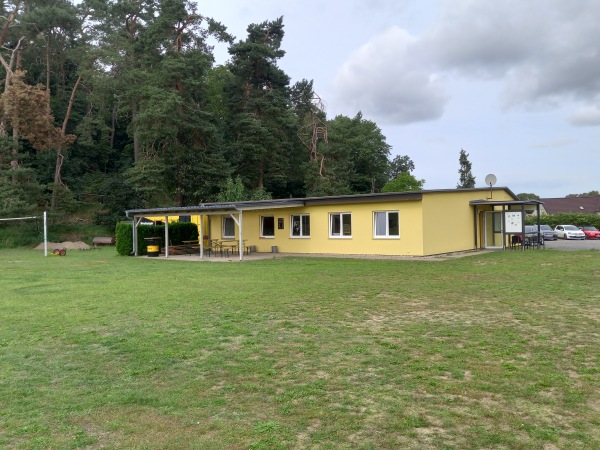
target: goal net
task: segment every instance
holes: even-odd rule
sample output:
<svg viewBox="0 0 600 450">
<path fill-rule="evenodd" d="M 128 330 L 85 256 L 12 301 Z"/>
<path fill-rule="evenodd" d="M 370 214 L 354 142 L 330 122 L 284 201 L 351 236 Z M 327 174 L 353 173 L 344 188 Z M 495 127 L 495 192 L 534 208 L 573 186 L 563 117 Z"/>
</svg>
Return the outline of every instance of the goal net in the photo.
<svg viewBox="0 0 600 450">
<path fill-rule="evenodd" d="M 47 215 L 45 210 L 43 213 L 43 230 L 44 252 L 44 256 L 48 256 L 47 233 Z M 0 218 L 0 222 L 16 221 L 31 220 L 36 220 L 40 218 L 39 216 L 28 216 L 26 217 Z"/>
</svg>

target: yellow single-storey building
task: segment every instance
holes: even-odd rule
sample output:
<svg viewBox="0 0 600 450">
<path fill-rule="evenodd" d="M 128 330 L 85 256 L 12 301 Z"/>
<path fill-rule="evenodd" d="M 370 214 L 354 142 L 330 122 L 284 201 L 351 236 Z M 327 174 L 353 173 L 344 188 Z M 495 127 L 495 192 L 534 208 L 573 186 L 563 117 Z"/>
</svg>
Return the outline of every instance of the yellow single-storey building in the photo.
<svg viewBox="0 0 600 450">
<path fill-rule="evenodd" d="M 523 233 L 525 210 L 539 209 L 540 202 L 534 200 L 522 201 L 506 187 L 430 190 L 407 192 L 219 203 L 207 203 L 195 206 L 130 210 L 125 212 L 134 222 L 134 252 L 137 247 L 137 227 L 145 217 L 166 222 L 164 242 L 168 242 L 168 222 L 180 220 L 192 221 L 198 224 L 200 237 L 199 252 L 202 256 L 204 248 L 214 241 L 229 242 L 243 260 L 244 251 L 314 254 L 424 256 L 487 248 L 506 248 L 510 242 L 510 234 Z M 164 255 L 168 257 L 168 245 Z"/>
</svg>

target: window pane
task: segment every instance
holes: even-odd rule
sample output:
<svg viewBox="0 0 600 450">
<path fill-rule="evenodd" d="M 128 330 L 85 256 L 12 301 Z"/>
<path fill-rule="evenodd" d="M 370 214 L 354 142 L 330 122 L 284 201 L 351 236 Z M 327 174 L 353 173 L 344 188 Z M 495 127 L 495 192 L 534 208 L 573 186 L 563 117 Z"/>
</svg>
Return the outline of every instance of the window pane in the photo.
<svg viewBox="0 0 600 450">
<path fill-rule="evenodd" d="M 223 237 L 234 237 L 235 235 L 235 228 L 234 221 L 231 217 L 227 217 L 223 219 Z"/>
<path fill-rule="evenodd" d="M 305 236 L 310 236 L 310 217 L 311 216 L 305 215 L 303 216 L 302 217 L 302 235 Z"/>
<path fill-rule="evenodd" d="M 335 214 L 331 216 L 331 234 L 334 236 L 338 236 L 340 235 L 341 225 L 340 220 L 340 216 L 339 214 Z"/>
<path fill-rule="evenodd" d="M 399 236 L 399 213 L 397 212 L 389 212 L 388 215 L 389 232 L 389 236 Z"/>
<path fill-rule="evenodd" d="M 292 236 L 301 236 L 300 223 L 300 216 L 295 215 L 291 217 L 291 222 L 292 222 L 291 226 L 292 230 Z"/>
<path fill-rule="evenodd" d="M 386 213 L 380 212 L 376 212 L 375 215 L 375 235 L 378 236 L 385 236 L 386 234 Z"/>
<path fill-rule="evenodd" d="M 343 221 L 343 235 L 346 236 L 351 236 L 351 215 L 349 214 L 344 214 L 342 215 Z"/>
<path fill-rule="evenodd" d="M 274 217 L 272 216 L 264 216 L 266 217 L 262 217 L 262 235 L 265 236 L 270 236 L 268 237 L 274 236 L 275 224 Z"/>
</svg>

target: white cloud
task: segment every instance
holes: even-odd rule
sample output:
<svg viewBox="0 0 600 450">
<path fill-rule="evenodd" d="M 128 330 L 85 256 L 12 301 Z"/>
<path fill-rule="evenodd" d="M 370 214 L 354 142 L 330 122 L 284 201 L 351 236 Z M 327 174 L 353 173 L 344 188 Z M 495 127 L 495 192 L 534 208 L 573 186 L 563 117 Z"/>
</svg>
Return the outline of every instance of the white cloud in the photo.
<svg viewBox="0 0 600 450">
<path fill-rule="evenodd" d="M 428 47 L 436 64 L 447 70 L 453 70 L 463 74 L 502 79 L 505 84 L 503 100 L 506 107 L 538 102 L 551 106 L 557 97 L 567 97 L 585 101 L 600 92 L 600 52 L 597 44 L 600 40 L 600 9 L 596 1 L 586 0 L 575 2 L 565 2 L 561 0 L 542 0 L 485 2 L 470 0 L 455 0 L 446 2 L 446 8 L 439 21 L 424 39 L 424 45 Z"/>
<path fill-rule="evenodd" d="M 590 100 L 600 92 L 600 27 L 600 9 L 594 0 L 583 0 L 574 3 L 561 0 L 543 0 L 482 2 L 474 0 L 445 0 L 443 12 L 422 37 L 413 36 L 401 28 L 396 26 L 373 38 L 353 53 L 338 72 L 335 81 L 335 91 L 339 103 L 373 116 L 382 122 L 402 124 L 438 119 L 443 115 L 445 106 L 449 98 L 441 81 L 452 74 L 468 78 L 494 79 L 503 84 L 499 100 L 505 108 L 519 107 L 552 109 L 564 99 L 571 99 L 585 107 L 570 119 L 573 124 L 596 124 L 595 109 L 589 109 Z"/>
<path fill-rule="evenodd" d="M 336 98 L 338 102 L 352 108 L 374 116 L 383 122 L 401 124 L 436 119 L 442 116 L 447 99 L 438 77 L 430 71 L 428 60 L 418 53 L 417 39 L 399 27 L 393 27 L 374 38 L 351 55 L 338 72 L 334 82 Z"/>
<path fill-rule="evenodd" d="M 555 139 L 536 143 L 531 145 L 531 148 L 538 149 L 561 149 L 569 146 L 574 143 L 574 139 L 564 138 L 557 138 Z"/>
<path fill-rule="evenodd" d="M 582 107 L 573 114 L 570 118 L 570 124 L 577 126 L 600 126 L 600 103 L 590 106 Z"/>
</svg>

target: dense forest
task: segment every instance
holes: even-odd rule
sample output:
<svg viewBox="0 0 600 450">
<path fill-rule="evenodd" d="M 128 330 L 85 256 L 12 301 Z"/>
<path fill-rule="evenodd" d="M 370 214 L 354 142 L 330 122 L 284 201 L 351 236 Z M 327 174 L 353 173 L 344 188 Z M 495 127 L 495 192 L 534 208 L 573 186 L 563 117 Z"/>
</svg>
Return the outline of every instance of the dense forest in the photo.
<svg viewBox="0 0 600 450">
<path fill-rule="evenodd" d="M 284 57 L 284 18 L 248 25 L 246 37 L 236 41 L 222 24 L 202 15 L 195 2 L 184 0 L 83 0 L 76 3 L 64 0 L 16 0 L 3 2 L 0 29 L 0 56 L 3 84 L 0 106 L 0 217 L 11 217 L 46 208 L 55 215 L 91 208 L 98 223 L 114 224 L 126 209 L 191 204 L 209 201 L 297 197 L 378 192 L 390 181 L 415 169 L 407 155 L 390 160 L 390 148 L 377 125 L 360 115 L 327 117 L 312 82 L 305 78 L 293 84 L 277 63 Z M 230 57 L 226 65 L 216 65 L 210 42 L 227 43 Z"/>
</svg>

